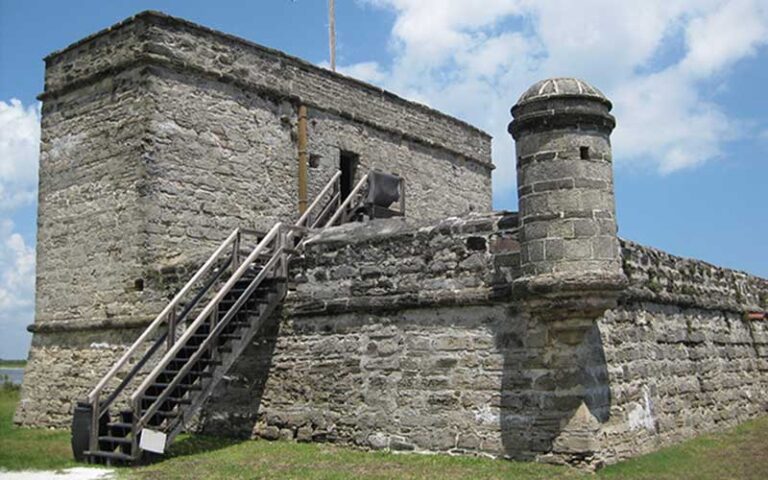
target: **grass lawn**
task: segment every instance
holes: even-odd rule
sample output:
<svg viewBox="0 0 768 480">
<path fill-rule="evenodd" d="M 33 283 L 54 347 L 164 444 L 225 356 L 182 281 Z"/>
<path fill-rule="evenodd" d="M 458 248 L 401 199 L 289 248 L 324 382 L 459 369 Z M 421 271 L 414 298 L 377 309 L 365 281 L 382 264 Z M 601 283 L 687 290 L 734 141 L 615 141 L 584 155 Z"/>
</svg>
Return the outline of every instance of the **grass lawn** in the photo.
<svg viewBox="0 0 768 480">
<path fill-rule="evenodd" d="M 218 439 L 199 437 L 188 437 L 174 445 L 174 457 L 159 463 L 119 473 L 129 479 L 223 479 L 258 478 L 281 479 L 435 479 L 588 479 L 589 477 L 567 468 L 532 463 L 500 461 L 482 458 L 435 455 L 396 454 L 381 452 L 367 452 L 325 444 L 311 444 L 259 441 L 223 442 Z"/>
<path fill-rule="evenodd" d="M 234 479 L 238 478 L 303 479 L 416 479 L 437 478 L 441 480 L 460 479 L 581 479 L 600 478 L 633 480 L 638 479 L 768 479 L 768 416 L 722 433 L 704 436 L 664 450 L 603 469 L 596 475 L 586 475 L 570 469 L 532 463 L 513 462 L 467 457 L 452 457 L 441 455 L 400 455 L 380 452 L 371 453 L 325 444 L 302 444 L 285 442 L 239 441 L 201 436 L 183 436 L 173 445 L 169 459 L 141 468 L 124 468 L 117 470 L 120 478 L 139 479 Z M 18 400 L 18 390 L 0 389 L 0 470 L 39 469 L 56 469 L 74 466 L 69 445 L 69 432 L 40 429 L 18 429 L 11 425 L 13 411 Z"/>
<path fill-rule="evenodd" d="M 19 389 L 0 386 L 0 469 L 14 470 L 29 469 L 53 469 L 64 468 L 78 465 L 72 459 L 68 431 L 43 429 L 21 429 L 13 426 L 12 419 L 16 404 L 19 398 Z"/>
</svg>

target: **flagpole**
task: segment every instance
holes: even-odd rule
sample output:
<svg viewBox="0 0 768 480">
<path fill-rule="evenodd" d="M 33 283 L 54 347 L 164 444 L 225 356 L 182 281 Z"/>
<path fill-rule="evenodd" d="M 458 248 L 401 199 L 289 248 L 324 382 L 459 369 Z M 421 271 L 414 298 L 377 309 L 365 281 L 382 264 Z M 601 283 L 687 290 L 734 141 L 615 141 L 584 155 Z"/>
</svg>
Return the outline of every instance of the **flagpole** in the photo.
<svg viewBox="0 0 768 480">
<path fill-rule="evenodd" d="M 332 71 L 336 72 L 335 51 L 335 9 L 334 0 L 329 0 L 329 39 L 330 61 L 330 67 Z"/>
</svg>

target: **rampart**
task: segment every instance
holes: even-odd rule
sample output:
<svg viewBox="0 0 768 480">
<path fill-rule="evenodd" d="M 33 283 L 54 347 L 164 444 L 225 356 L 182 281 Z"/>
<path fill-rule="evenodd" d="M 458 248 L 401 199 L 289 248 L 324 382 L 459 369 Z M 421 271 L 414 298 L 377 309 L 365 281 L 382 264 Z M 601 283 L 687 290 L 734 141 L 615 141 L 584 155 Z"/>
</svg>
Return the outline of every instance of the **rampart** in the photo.
<svg viewBox="0 0 768 480">
<path fill-rule="evenodd" d="M 569 328 L 568 319 L 542 320 L 526 311 L 513 285 L 520 277 L 517 215 L 501 213 L 450 219 L 430 225 L 392 220 L 334 228 L 309 242 L 306 258 L 294 265 L 295 290 L 290 294 L 281 317 L 265 328 L 264 336 L 245 354 L 203 414 L 201 428 L 207 433 L 349 443 L 367 448 L 481 454 L 596 466 L 633 456 L 766 413 L 768 406 L 768 331 L 765 320 L 748 319 L 745 313 L 765 307 L 768 281 L 622 240 L 622 265 L 630 282 L 615 306 L 580 328 Z"/>
</svg>

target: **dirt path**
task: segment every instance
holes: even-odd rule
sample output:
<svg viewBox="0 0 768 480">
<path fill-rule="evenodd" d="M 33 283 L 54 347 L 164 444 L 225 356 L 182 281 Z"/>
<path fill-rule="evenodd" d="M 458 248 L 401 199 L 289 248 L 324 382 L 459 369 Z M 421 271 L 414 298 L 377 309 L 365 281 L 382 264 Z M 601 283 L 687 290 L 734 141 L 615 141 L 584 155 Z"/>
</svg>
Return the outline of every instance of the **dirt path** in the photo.
<svg viewBox="0 0 768 480">
<path fill-rule="evenodd" d="M 114 478 L 114 471 L 110 469 L 76 467 L 62 470 L 32 470 L 14 472 L 0 471 L 0 480 L 105 480 Z"/>
</svg>

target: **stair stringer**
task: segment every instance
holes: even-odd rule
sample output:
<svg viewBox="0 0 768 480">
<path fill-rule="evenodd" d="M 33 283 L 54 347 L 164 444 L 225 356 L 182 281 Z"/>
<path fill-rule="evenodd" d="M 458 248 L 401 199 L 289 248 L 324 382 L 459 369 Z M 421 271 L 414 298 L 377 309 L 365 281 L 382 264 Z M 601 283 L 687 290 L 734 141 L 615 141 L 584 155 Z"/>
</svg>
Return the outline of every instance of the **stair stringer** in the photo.
<svg viewBox="0 0 768 480">
<path fill-rule="evenodd" d="M 202 389 L 195 397 L 189 405 L 182 409 L 183 413 L 175 423 L 166 433 L 167 437 L 166 445 L 170 445 L 178 434 L 182 431 L 188 421 L 192 420 L 194 416 L 211 396 L 217 386 L 250 344 L 262 326 L 275 312 L 285 299 L 287 288 L 284 284 L 278 286 L 278 292 L 271 294 L 274 298 L 262 308 L 257 318 L 253 320 L 241 339 L 229 342 L 233 350 L 223 355 L 222 364 L 214 369 L 212 377 L 205 381 Z"/>
</svg>

